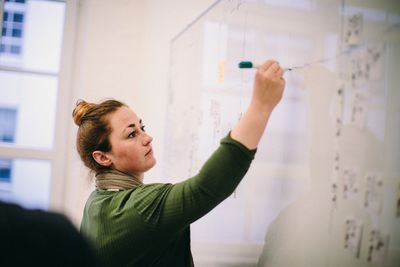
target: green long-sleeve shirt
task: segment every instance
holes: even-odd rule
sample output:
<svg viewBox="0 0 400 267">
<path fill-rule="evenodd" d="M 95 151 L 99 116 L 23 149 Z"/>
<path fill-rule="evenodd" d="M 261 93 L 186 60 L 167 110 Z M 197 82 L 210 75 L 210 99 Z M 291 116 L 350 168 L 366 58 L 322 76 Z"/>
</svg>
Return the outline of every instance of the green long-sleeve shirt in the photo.
<svg viewBox="0 0 400 267">
<path fill-rule="evenodd" d="M 193 266 L 190 248 L 190 224 L 207 213 L 230 195 L 244 176 L 248 169 L 256 151 L 248 149 L 228 136 L 221 140 L 221 144 L 203 166 L 198 174 L 185 181 L 175 184 L 154 184 L 140 185 L 131 189 L 117 192 L 109 191 L 94 191 L 90 196 L 85 206 L 81 230 L 93 243 L 98 254 L 106 266 L 169 266 L 173 267 L 188 266 Z"/>
</svg>

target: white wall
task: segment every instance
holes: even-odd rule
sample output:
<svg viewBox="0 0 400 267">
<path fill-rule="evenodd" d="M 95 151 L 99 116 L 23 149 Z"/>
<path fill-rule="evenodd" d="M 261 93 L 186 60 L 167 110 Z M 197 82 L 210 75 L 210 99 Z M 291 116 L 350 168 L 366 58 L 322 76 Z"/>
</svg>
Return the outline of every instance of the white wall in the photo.
<svg viewBox="0 0 400 267">
<path fill-rule="evenodd" d="M 69 105 L 71 112 L 77 99 L 81 98 L 87 101 L 97 102 L 105 98 L 115 98 L 128 104 L 143 118 L 147 131 L 154 137 L 153 146 L 159 162 L 155 168 L 149 172 L 145 178 L 147 182 L 161 180 L 160 174 L 164 131 L 164 124 L 166 105 L 166 95 L 168 83 L 169 55 L 170 40 L 210 5 L 215 1 L 211 0 L 192 1 L 176 0 L 171 1 L 153 0 L 144 1 L 126 0 L 110 1 L 104 0 L 81 0 L 78 5 L 74 51 L 72 62 L 71 100 Z M 71 119 L 68 123 L 69 134 L 67 142 L 66 170 L 64 180 L 64 211 L 78 227 L 81 220 L 83 208 L 88 195 L 92 189 L 89 179 L 89 171 L 83 167 L 75 148 L 76 127 Z"/>
</svg>

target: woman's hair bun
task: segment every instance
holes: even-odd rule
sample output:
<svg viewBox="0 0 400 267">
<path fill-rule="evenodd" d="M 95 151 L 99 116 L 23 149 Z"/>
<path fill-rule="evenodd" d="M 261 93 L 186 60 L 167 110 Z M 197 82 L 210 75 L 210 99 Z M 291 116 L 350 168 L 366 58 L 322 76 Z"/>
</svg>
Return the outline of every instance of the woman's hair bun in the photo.
<svg viewBox="0 0 400 267">
<path fill-rule="evenodd" d="M 95 104 L 91 103 L 89 103 L 81 99 L 76 102 L 76 106 L 72 113 L 72 116 L 76 125 L 80 126 L 83 122 L 84 121 L 84 117 L 88 112 L 91 108 L 95 106 Z"/>
</svg>

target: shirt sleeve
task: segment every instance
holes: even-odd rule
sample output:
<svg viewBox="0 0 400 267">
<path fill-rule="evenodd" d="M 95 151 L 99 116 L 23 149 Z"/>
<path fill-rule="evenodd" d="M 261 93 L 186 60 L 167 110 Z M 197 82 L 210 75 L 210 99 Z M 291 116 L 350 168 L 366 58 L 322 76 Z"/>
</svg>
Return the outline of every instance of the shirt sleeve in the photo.
<svg viewBox="0 0 400 267">
<path fill-rule="evenodd" d="M 136 208 L 140 214 L 144 215 L 144 219 L 151 225 L 165 230 L 181 230 L 207 213 L 230 195 L 231 195 L 246 173 L 256 153 L 256 149 L 252 150 L 248 149 L 244 145 L 233 139 L 228 135 L 221 142 L 219 146 L 201 168 L 198 174 L 180 183 L 157 187 L 153 187 L 150 194 L 143 194 L 143 201 L 138 201 Z M 141 198 L 140 189 L 136 197 Z"/>
</svg>

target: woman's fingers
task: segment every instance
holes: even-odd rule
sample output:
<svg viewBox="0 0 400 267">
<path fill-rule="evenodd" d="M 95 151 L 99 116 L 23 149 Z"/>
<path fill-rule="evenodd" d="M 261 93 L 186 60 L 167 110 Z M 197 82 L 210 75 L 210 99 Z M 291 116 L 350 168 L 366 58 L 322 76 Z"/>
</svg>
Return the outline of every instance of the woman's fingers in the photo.
<svg viewBox="0 0 400 267">
<path fill-rule="evenodd" d="M 276 72 L 276 74 L 278 77 L 282 77 L 284 73 L 284 69 L 280 67 Z"/>
<path fill-rule="evenodd" d="M 272 78 L 278 76 L 278 77 L 282 76 L 283 72 L 283 70 L 280 66 L 278 62 L 275 61 L 275 62 L 268 67 L 265 71 L 264 74 L 268 77 Z"/>
<path fill-rule="evenodd" d="M 276 79 L 274 78 L 278 78 L 283 80 L 284 69 L 282 68 L 276 60 L 267 60 L 266 62 L 258 67 L 258 72 L 259 78 L 268 80 L 272 81 Z"/>
<path fill-rule="evenodd" d="M 274 60 L 268 60 L 262 64 L 258 69 L 263 72 L 264 72 L 275 63 L 277 62 Z"/>
</svg>

